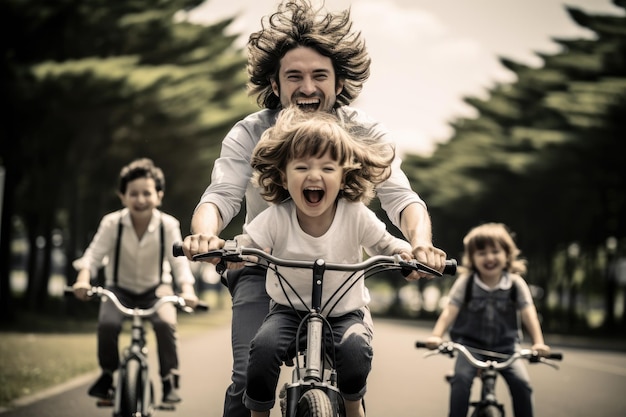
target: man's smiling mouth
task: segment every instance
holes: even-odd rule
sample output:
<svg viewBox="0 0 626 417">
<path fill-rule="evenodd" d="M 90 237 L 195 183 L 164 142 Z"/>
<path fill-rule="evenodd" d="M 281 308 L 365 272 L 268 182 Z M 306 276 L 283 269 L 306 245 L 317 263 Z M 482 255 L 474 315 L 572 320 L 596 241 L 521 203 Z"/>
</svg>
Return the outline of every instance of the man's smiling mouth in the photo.
<svg viewBox="0 0 626 417">
<path fill-rule="evenodd" d="M 313 98 L 315 99 L 300 99 L 296 101 L 296 103 L 299 109 L 306 112 L 307 111 L 316 111 L 319 109 L 321 101 L 317 98 Z"/>
</svg>

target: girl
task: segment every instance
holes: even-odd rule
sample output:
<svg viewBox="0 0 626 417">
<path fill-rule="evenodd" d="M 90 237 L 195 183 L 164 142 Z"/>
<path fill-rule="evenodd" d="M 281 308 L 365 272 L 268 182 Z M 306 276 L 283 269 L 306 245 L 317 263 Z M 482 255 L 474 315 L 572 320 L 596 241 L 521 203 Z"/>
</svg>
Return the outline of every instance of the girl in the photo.
<svg viewBox="0 0 626 417">
<path fill-rule="evenodd" d="M 532 349 L 543 355 L 549 354 L 549 347 L 545 345 L 540 325 L 530 291 L 521 274 L 526 272 L 525 262 L 518 258 L 520 252 L 506 226 L 500 223 L 487 223 L 472 229 L 464 238 L 463 266 L 467 272 L 456 280 L 449 293 L 449 302 L 440 315 L 427 342 L 429 348 L 434 349 L 440 345 L 444 334 L 451 325 L 450 336 L 453 341 L 474 348 L 509 354 L 515 352 L 521 340 L 518 313 L 533 342 Z M 527 371 L 522 361 L 515 361 L 512 366 L 500 372 L 509 386 L 513 402 L 515 417 L 529 417 L 533 416 L 532 392 Z M 456 361 L 454 375 L 451 380 L 449 417 L 466 417 L 471 389 L 476 371 L 461 354 Z"/>
<path fill-rule="evenodd" d="M 389 167 L 394 156 L 393 148 L 381 142 L 357 140 L 348 132 L 349 126 L 341 125 L 336 117 L 324 112 L 304 113 L 294 107 L 282 111 L 275 126 L 265 132 L 254 152 L 251 161 L 263 197 L 274 204 L 260 214 L 245 227 L 245 232 L 254 245 L 282 258 L 311 260 L 312 256 L 323 258 L 328 262 L 361 262 L 363 249 L 372 254 L 400 254 L 405 259 L 412 259 L 410 244 L 394 237 L 386 231 L 385 225 L 364 204 L 374 196 L 374 186 L 389 177 Z M 294 340 L 300 317 L 290 306 L 289 299 L 298 310 L 306 312 L 310 303 L 310 270 L 285 269 L 281 273 L 303 299 L 304 304 L 289 296 L 292 292 L 288 285 L 281 285 L 274 273 L 268 269 L 265 287 L 273 302 L 270 311 L 251 344 L 244 403 L 252 412 L 252 417 L 267 416 L 274 404 L 280 366 L 288 348 Z M 366 306 L 371 298 L 361 279 L 332 310 L 325 309 L 321 312 L 329 317 L 336 343 L 338 386 L 344 398 L 348 417 L 364 417 L 361 401 L 366 389 L 366 380 L 371 368 L 372 352 L 371 343 L 372 331 Z M 344 280 L 344 272 L 328 272 L 324 284 L 322 305 Z"/>
</svg>

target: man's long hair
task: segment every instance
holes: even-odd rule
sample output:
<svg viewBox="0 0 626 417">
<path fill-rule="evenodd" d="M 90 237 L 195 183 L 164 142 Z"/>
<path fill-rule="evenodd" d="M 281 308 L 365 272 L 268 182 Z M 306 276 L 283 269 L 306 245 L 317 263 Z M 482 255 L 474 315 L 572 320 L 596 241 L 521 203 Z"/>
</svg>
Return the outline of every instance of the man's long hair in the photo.
<svg viewBox="0 0 626 417">
<path fill-rule="evenodd" d="M 278 73 L 280 66 L 280 61 L 288 51 L 298 47 L 308 47 L 331 59 L 337 81 L 344 80 L 344 87 L 337 97 L 335 108 L 349 104 L 360 95 L 363 84 L 369 77 L 371 60 L 367 51 L 360 31 L 352 31 L 352 23 L 349 9 L 334 13 L 326 12 L 322 7 L 315 9 L 308 0 L 296 0 L 281 3 L 275 13 L 261 20 L 262 29 L 250 35 L 248 46 L 248 59 L 249 91 L 250 95 L 257 95 L 257 102 L 261 107 L 275 109 L 280 107 L 280 98 L 273 93 L 271 79 L 278 81 Z"/>
</svg>

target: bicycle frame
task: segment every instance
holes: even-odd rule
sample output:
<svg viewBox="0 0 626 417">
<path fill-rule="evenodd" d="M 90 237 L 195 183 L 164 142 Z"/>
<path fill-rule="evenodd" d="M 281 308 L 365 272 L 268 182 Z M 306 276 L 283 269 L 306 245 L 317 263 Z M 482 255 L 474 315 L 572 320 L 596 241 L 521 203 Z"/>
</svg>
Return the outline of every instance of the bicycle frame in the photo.
<svg viewBox="0 0 626 417">
<path fill-rule="evenodd" d="M 113 402 L 105 400 L 98 401 L 98 406 L 113 406 L 113 417 L 150 417 L 155 409 L 153 384 L 150 378 L 146 342 L 146 331 L 144 325 L 144 319 L 153 315 L 164 305 L 170 303 L 189 313 L 194 310 L 186 305 L 184 299 L 176 295 L 168 295 L 159 298 L 153 306 L 145 309 L 137 308 L 130 308 L 123 305 L 112 291 L 101 287 L 94 287 L 88 291 L 88 296 L 106 298 L 111 301 L 124 316 L 131 319 L 131 338 L 129 346 L 125 347 L 119 365 Z M 175 410 L 173 405 L 162 405 L 157 408 L 164 410 Z M 201 302 L 198 307 L 203 310 L 209 308 Z M 65 292 L 72 292 L 71 288 Z"/>
<path fill-rule="evenodd" d="M 478 372 L 477 375 L 481 381 L 480 400 L 470 402 L 470 406 L 474 407 L 474 411 L 471 415 L 481 415 L 481 410 L 486 409 L 489 407 L 495 407 L 498 411 L 496 412 L 503 417 L 504 417 L 505 413 L 503 404 L 498 402 L 495 391 L 495 387 L 498 374 L 496 370 L 489 368 Z"/>
<path fill-rule="evenodd" d="M 514 362 L 519 359 L 525 359 L 532 363 L 542 363 L 557 369 L 559 368 L 552 360 L 562 360 L 562 353 L 556 352 L 551 353 L 546 357 L 541 357 L 537 352 L 530 349 L 521 349 L 510 355 L 477 349 L 471 349 L 461 344 L 452 342 L 443 342 L 439 348 L 431 353 L 427 353 L 426 356 L 431 356 L 437 354 L 443 354 L 452 357 L 457 353 L 463 355 L 471 365 L 475 367 L 481 382 L 479 401 L 472 401 L 468 404 L 473 407 L 472 417 L 505 417 L 504 405 L 497 400 L 495 387 L 498 376 L 498 371 L 509 367 Z M 482 360 L 477 358 L 471 351 L 492 358 L 499 358 L 503 360 L 493 359 L 488 359 Z M 426 344 L 423 342 L 416 342 L 416 348 L 425 348 Z"/>
<path fill-rule="evenodd" d="M 154 409 L 154 393 L 153 384 L 150 378 L 147 354 L 148 352 L 146 345 L 146 332 L 142 318 L 138 315 L 133 315 L 131 327 L 131 340 L 129 346 L 125 348 L 118 370 L 117 387 L 115 391 L 114 412 L 114 417 L 125 417 L 125 412 L 124 408 L 131 407 L 132 400 L 133 395 L 129 395 L 128 389 L 132 389 L 130 386 L 134 380 L 137 388 L 135 400 L 136 408 L 134 411 L 140 416 L 151 416 Z M 130 365 L 134 362 L 138 362 L 139 368 L 134 365 Z"/>
<path fill-rule="evenodd" d="M 322 259 L 311 261 L 288 260 L 275 257 L 259 249 L 239 246 L 236 241 L 227 241 L 223 249 L 195 255 L 192 260 L 200 260 L 208 258 L 221 258 L 222 262 L 240 262 L 245 261 L 259 263 L 258 258 L 277 266 L 312 269 L 312 301 L 308 313 L 302 320 L 296 336 L 295 368 L 292 374 L 292 382 L 285 387 L 285 403 L 281 405 L 284 417 L 309 416 L 345 416 L 343 399 L 337 386 L 336 371 L 334 367 L 334 345 L 325 347 L 324 329 L 326 328 L 332 333 L 331 326 L 322 314 L 322 294 L 324 274 L 328 270 L 353 272 L 345 283 L 353 279 L 355 283 L 364 278 L 367 271 L 400 270 L 406 275 L 413 270 L 439 276 L 444 274 L 415 261 L 404 261 L 399 255 L 389 256 L 378 255 L 356 264 L 327 263 Z M 300 328 L 306 328 L 307 350 L 299 349 Z M 454 274 L 456 270 L 456 261 L 450 260 L 444 273 Z M 181 244 L 175 244 L 173 251 L 176 256 L 182 256 Z M 346 292 L 338 294 L 340 299 Z M 256 259 L 249 259 L 250 254 Z M 277 273 L 280 279 L 285 279 Z M 303 359 L 303 366 L 299 363 Z M 332 352 L 329 358 L 328 352 Z"/>
<path fill-rule="evenodd" d="M 292 373 L 292 383 L 285 386 L 286 396 L 286 401 L 283 413 L 284 417 L 296 417 L 298 405 L 305 392 L 315 389 L 323 392 L 328 398 L 333 411 L 331 415 L 341 416 L 345 415 L 343 399 L 337 386 L 336 371 L 334 367 L 334 357 L 330 358 L 326 355 L 324 347 L 324 329 L 326 322 L 324 318 L 320 313 L 321 309 L 323 281 L 325 269 L 325 264 L 323 260 L 318 260 L 313 264 L 312 273 L 312 304 L 310 312 L 303 320 L 307 327 L 307 344 L 306 351 L 302 352 L 296 346 L 296 366 Z M 300 358 L 304 363 L 304 367 L 300 369 Z M 295 341 L 299 341 L 298 335 Z"/>
</svg>

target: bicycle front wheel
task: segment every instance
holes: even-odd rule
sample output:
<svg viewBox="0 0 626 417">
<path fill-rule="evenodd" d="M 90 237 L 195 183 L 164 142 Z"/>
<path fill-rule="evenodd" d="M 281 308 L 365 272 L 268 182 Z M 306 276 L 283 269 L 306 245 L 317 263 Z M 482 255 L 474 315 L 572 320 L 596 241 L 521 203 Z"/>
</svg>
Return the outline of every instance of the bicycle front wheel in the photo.
<svg viewBox="0 0 626 417">
<path fill-rule="evenodd" d="M 305 392 L 299 400 L 296 413 L 296 417 L 337 417 L 334 413 L 330 399 L 324 392 L 318 389 L 312 389 Z"/>
<path fill-rule="evenodd" d="M 479 408 L 478 407 L 473 415 L 477 417 L 504 417 L 504 413 L 503 410 L 495 405 L 489 405 Z"/>
<path fill-rule="evenodd" d="M 141 363 L 136 359 L 132 358 L 128 360 L 124 369 L 124 375 L 121 381 L 122 386 L 118 389 L 121 389 L 120 417 L 133 417 L 141 415 L 142 391 L 143 393 L 142 386 Z"/>
</svg>

